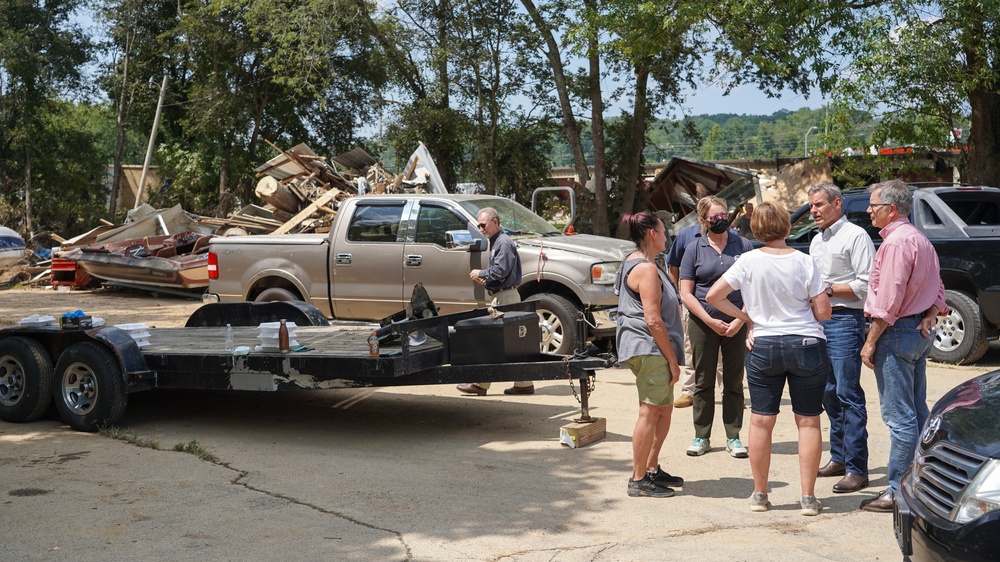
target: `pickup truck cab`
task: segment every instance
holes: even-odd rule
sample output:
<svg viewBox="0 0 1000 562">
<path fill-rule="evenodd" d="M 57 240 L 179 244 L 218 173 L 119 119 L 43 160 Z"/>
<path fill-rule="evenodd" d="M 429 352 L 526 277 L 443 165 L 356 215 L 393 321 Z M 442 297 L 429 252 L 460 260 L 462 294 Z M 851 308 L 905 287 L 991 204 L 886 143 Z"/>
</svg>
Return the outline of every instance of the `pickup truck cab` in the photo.
<svg viewBox="0 0 1000 562">
<path fill-rule="evenodd" d="M 989 187 L 964 186 L 960 187 L 922 187 L 913 190 L 914 200 L 910 221 L 928 237 L 938 254 L 950 314 L 938 318 L 935 340 L 930 357 L 939 362 L 963 364 L 975 362 L 986 353 L 990 341 L 1000 337 L 1000 216 L 1000 189 Z M 865 229 L 877 248 L 881 243 L 880 229 L 873 226 L 867 211 L 871 191 L 864 189 L 843 190 L 842 208 L 847 219 Z M 810 213 L 808 204 L 792 213 L 792 228 L 786 243 L 808 254 L 811 240 L 819 231 Z"/>
<path fill-rule="evenodd" d="M 482 307 L 490 300 L 483 287 L 469 280 L 468 271 L 487 266 L 489 241 L 476 228 L 476 217 L 480 209 L 493 206 L 500 215 L 502 228 L 517 243 L 523 274 L 518 290 L 523 300 L 536 300 L 542 330 L 543 352 L 571 354 L 577 345 L 577 312 L 585 313 L 591 338 L 613 338 L 615 327 L 609 311 L 618 304 L 612 288 L 622 258 L 635 247 L 628 241 L 590 235 L 566 235 L 521 205 L 506 198 L 481 195 L 422 195 L 371 195 L 342 200 L 329 234 L 272 235 L 213 238 L 209 255 L 210 279 L 207 299 L 224 302 L 251 301 L 300 300 L 313 304 L 331 318 L 346 320 L 379 320 L 406 308 L 415 285 L 421 282 L 442 314 Z"/>
</svg>

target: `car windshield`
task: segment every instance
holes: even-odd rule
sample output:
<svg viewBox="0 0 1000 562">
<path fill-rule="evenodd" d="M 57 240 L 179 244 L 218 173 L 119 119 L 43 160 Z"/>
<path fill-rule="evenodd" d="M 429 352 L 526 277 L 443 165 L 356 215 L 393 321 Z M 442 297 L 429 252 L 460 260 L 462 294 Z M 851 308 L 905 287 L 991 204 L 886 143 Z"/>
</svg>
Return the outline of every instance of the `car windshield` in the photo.
<svg viewBox="0 0 1000 562">
<path fill-rule="evenodd" d="M 500 224 L 503 231 L 513 238 L 545 236 L 557 236 L 563 234 L 557 228 L 515 201 L 509 199 L 489 197 L 491 198 L 473 199 L 460 202 L 462 206 L 474 216 L 478 216 L 481 209 L 489 207 L 495 208 L 500 217 Z"/>
<path fill-rule="evenodd" d="M 811 213 L 805 212 L 792 224 L 788 239 L 797 240 L 813 231 L 818 230 L 818 228 Z"/>
</svg>

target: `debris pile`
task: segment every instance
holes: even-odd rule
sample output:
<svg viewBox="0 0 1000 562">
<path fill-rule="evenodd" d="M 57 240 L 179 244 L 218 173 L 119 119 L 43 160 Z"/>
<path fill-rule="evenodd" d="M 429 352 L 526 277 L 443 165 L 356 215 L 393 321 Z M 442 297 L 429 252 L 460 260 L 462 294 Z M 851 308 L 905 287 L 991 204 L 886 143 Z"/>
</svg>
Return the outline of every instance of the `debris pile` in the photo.
<svg viewBox="0 0 1000 562">
<path fill-rule="evenodd" d="M 341 200 L 354 195 L 393 193 L 448 193 L 426 148 L 422 142 L 409 160 L 403 173 L 393 174 L 384 169 L 379 163 L 362 149 L 358 148 L 331 158 L 332 163 L 317 155 L 304 143 L 285 150 L 265 141 L 280 154 L 255 169 L 258 179 L 255 194 L 267 205 L 263 208 L 280 224 L 270 232 L 277 234 L 308 232 L 328 232 Z M 344 168 L 339 170 L 334 164 Z"/>
<path fill-rule="evenodd" d="M 360 147 L 328 159 L 301 143 L 285 150 L 264 139 L 279 154 L 255 169 L 257 180 L 255 194 L 263 204 L 250 204 L 224 218 L 200 216 L 185 211 L 179 206 L 157 210 L 146 203 L 130 211 L 124 225 L 115 225 L 101 218 L 101 225 L 70 240 L 50 235 L 60 246 L 51 251 L 39 249 L 27 259 L 11 265 L 0 280 L 0 288 L 24 282 L 52 285 L 60 290 L 90 286 L 99 281 L 115 285 L 197 297 L 207 286 L 207 261 L 208 242 L 214 235 L 280 234 L 314 232 L 328 232 L 342 199 L 358 195 L 392 193 L 448 193 L 429 153 L 422 143 L 410 157 L 402 173 L 392 174 Z"/>
</svg>

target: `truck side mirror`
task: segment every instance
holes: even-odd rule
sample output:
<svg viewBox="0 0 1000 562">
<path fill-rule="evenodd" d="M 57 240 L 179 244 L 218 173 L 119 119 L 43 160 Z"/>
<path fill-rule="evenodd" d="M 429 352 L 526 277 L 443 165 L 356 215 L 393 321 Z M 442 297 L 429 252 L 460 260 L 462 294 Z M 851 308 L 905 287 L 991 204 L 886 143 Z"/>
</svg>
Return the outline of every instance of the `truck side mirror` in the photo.
<svg viewBox="0 0 1000 562">
<path fill-rule="evenodd" d="M 484 240 L 475 236 L 474 234 L 467 230 L 450 230 L 445 232 L 446 244 L 446 249 L 466 249 L 470 252 L 479 252 L 484 251 L 485 247 Z"/>
</svg>

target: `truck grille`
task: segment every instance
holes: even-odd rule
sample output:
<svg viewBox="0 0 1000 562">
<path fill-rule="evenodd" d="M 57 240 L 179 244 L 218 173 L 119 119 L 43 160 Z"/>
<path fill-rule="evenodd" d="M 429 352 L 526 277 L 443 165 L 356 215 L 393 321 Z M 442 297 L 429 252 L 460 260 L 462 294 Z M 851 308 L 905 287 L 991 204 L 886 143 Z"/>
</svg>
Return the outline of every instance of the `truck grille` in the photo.
<svg viewBox="0 0 1000 562">
<path fill-rule="evenodd" d="M 916 457 L 914 468 L 917 476 L 914 480 L 914 492 L 916 497 L 935 513 L 943 518 L 951 520 L 953 511 L 966 487 L 989 458 L 942 441 L 925 450 L 922 445 Z"/>
</svg>

